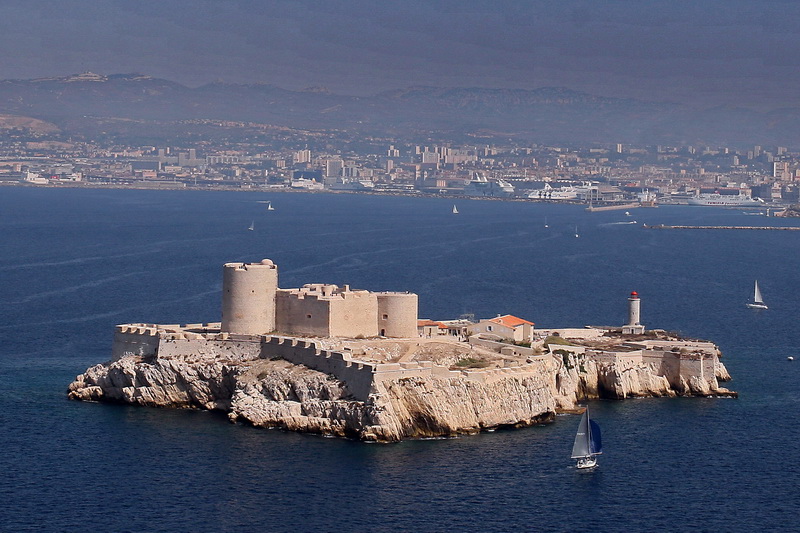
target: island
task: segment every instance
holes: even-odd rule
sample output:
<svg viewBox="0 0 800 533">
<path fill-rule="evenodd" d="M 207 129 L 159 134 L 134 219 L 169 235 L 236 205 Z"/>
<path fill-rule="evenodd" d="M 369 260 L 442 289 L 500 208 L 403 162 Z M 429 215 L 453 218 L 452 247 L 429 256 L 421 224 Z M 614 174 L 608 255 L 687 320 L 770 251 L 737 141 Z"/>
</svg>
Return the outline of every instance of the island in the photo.
<svg viewBox="0 0 800 533">
<path fill-rule="evenodd" d="M 579 403 L 588 399 L 685 396 L 737 396 L 719 384 L 730 379 L 717 346 L 711 342 L 684 338 L 661 330 L 647 330 L 640 322 L 641 299 L 635 291 L 628 298 L 628 323 L 619 327 L 537 329 L 532 322 L 508 314 L 480 321 L 465 318 L 438 321 L 418 318 L 418 295 L 405 292 L 375 292 L 317 283 L 289 289 L 278 288 L 278 266 L 268 259 L 253 263 L 224 264 L 221 322 L 178 325 L 136 323 L 119 325 L 115 328 L 111 361 L 90 367 L 69 385 L 68 398 L 75 400 L 125 403 L 146 406 L 222 410 L 234 422 L 382 442 L 416 438 L 452 436 L 509 427 L 523 427 L 555 421 L 556 413 L 580 410 Z"/>
</svg>

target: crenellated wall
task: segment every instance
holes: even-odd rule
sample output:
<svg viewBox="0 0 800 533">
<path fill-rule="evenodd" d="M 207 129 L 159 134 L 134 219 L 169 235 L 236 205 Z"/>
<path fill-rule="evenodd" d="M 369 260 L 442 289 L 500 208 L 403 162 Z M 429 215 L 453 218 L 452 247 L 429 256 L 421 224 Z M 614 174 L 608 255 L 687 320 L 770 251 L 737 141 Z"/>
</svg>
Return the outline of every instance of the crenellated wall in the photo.
<svg viewBox="0 0 800 533">
<path fill-rule="evenodd" d="M 456 378 L 483 384 L 513 377 L 527 378 L 546 375 L 548 361 L 563 359 L 560 355 L 534 355 L 529 348 L 513 347 L 526 353 L 505 354 L 521 360 L 506 359 L 504 368 L 452 370 L 429 361 L 388 363 L 375 363 L 356 360 L 351 353 L 320 349 L 315 341 L 282 336 L 234 334 L 215 330 L 220 324 L 165 325 L 145 324 L 125 324 L 116 327 L 112 352 L 114 361 L 126 356 L 178 359 L 190 362 L 238 362 L 278 358 L 328 374 L 345 383 L 354 399 L 364 401 L 380 390 L 382 383 L 413 378 L 451 379 Z M 564 350 L 600 365 L 607 365 L 619 372 L 640 367 L 644 363 L 657 375 L 667 379 L 671 388 L 677 391 L 718 389 L 716 371 L 719 364 L 716 348 L 712 343 L 683 343 L 679 349 L 672 343 L 631 343 L 621 351 L 599 351 L 579 346 L 549 345 L 551 351 Z"/>
</svg>

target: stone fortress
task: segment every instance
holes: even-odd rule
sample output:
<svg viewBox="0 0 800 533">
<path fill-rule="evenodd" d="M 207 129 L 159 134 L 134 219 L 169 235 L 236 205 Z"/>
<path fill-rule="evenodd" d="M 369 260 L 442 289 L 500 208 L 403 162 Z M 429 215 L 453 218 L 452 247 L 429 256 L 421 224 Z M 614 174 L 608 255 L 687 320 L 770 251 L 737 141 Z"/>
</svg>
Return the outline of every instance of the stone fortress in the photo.
<svg viewBox="0 0 800 533">
<path fill-rule="evenodd" d="M 278 289 L 278 268 L 271 260 L 265 259 L 258 263 L 226 263 L 223 269 L 223 290 L 221 331 L 235 334 L 256 335 L 276 332 L 294 336 L 331 337 L 416 337 L 417 330 L 418 296 L 412 293 L 382 292 L 377 293 L 364 290 L 352 290 L 346 284 L 343 288 L 326 284 L 307 284 L 300 288 L 290 289 Z"/>
<path fill-rule="evenodd" d="M 648 332 L 640 322 L 640 298 L 634 291 L 628 300 L 628 323 L 621 327 L 536 329 L 532 322 L 507 315 L 479 322 L 418 320 L 417 294 L 358 290 L 326 284 L 310 284 L 294 289 L 278 288 L 278 267 L 269 259 L 256 263 L 228 263 L 223 266 L 222 320 L 216 323 L 179 325 L 127 324 L 116 326 L 111 362 L 90 368 L 70 385 L 70 399 L 225 410 L 232 421 L 380 441 L 468 433 L 504 426 L 526 426 L 554 420 L 555 413 L 574 410 L 579 402 L 590 398 L 622 398 L 640 396 L 736 396 L 718 383 L 730 379 L 714 343 L 680 339 L 658 330 Z M 515 339 L 513 328 L 520 328 L 523 340 Z"/>
</svg>

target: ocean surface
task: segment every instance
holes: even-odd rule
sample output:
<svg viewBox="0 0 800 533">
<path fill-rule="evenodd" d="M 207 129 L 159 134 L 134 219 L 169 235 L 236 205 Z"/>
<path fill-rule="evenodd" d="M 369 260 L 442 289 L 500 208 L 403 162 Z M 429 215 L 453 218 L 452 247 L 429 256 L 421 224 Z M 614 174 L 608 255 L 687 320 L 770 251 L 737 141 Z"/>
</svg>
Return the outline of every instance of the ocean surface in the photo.
<svg viewBox="0 0 800 533">
<path fill-rule="evenodd" d="M 0 204 L 0 531 L 750 531 L 798 531 L 800 461 L 795 453 L 800 434 L 800 231 L 644 230 L 640 224 L 800 225 L 800 220 L 758 217 L 739 210 L 678 206 L 587 214 L 581 207 L 493 201 L 457 200 L 459 215 L 451 214 L 453 199 L 314 194 L 61 189 L 1 187 Z M 129 322 L 181 323 L 219 320 L 222 263 L 267 257 L 279 264 L 281 287 L 321 281 L 375 290 L 410 290 L 420 294 L 420 317 L 447 319 L 469 312 L 480 318 L 507 312 L 533 320 L 540 327 L 623 324 L 630 290 L 641 294 L 643 324 L 717 342 L 740 399 L 645 399 L 591 402 L 594 419 L 603 427 L 605 452 L 594 472 L 576 472 L 569 457 L 579 417 L 564 414 L 551 425 L 457 438 L 381 445 L 235 425 L 218 413 L 71 402 L 65 399 L 68 384 L 88 367 L 109 359 L 114 324 Z M 757 278 L 770 310 L 761 312 L 744 308 Z M 271 200 L 276 210 L 268 213 L 260 200 Z"/>
</svg>

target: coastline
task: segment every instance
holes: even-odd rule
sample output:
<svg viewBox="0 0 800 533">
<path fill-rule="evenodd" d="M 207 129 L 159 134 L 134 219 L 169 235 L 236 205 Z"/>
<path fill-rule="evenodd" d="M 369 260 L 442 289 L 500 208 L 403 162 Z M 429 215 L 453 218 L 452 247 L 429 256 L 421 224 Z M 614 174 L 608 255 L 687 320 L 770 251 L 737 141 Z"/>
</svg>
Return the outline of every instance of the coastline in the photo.
<svg viewBox="0 0 800 533">
<path fill-rule="evenodd" d="M 201 328 L 208 333 L 197 334 L 197 325 L 167 326 L 130 324 L 116 327 L 113 361 L 89 368 L 69 385 L 68 397 L 73 400 L 124 403 L 151 407 L 192 408 L 223 411 L 231 422 L 379 442 L 394 442 L 411 438 L 445 437 L 554 422 L 556 414 L 576 412 L 584 400 L 690 396 L 736 397 L 736 393 L 718 385 L 731 378 L 720 359 L 719 349 L 711 343 L 670 338 L 660 334 L 618 336 L 607 346 L 606 330 L 597 330 L 589 341 L 584 329 L 562 329 L 571 345 L 537 345 L 538 354 L 521 348 L 489 358 L 485 342 L 433 339 L 439 351 L 418 339 L 319 339 L 268 336 L 226 335 L 209 323 Z M 486 367 L 461 368 L 453 363 L 468 356 L 489 361 Z M 383 355 L 405 353 L 404 362 Z M 407 357 L 414 348 L 420 357 Z M 568 336 L 577 331 L 584 338 Z"/>
</svg>

